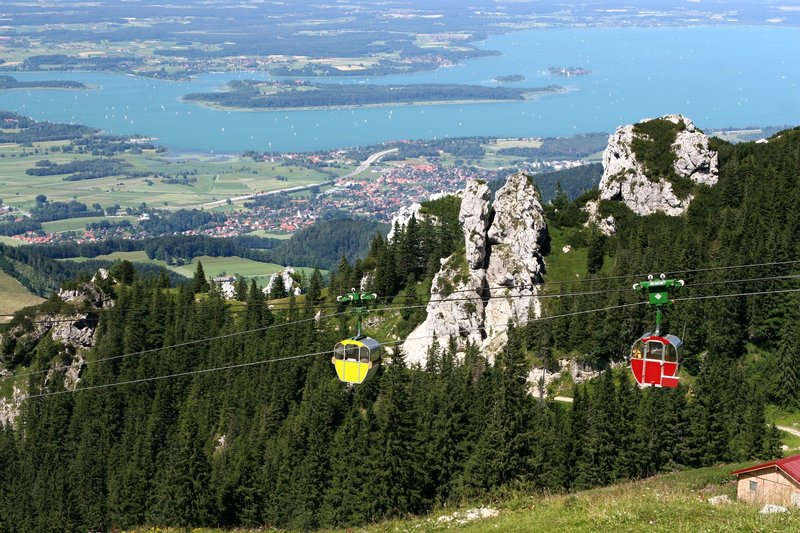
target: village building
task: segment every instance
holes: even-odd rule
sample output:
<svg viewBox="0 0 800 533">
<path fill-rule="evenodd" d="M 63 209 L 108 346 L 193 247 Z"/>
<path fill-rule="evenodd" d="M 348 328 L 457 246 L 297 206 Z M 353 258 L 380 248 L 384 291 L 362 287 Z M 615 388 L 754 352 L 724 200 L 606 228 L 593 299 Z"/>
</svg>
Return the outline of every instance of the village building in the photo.
<svg viewBox="0 0 800 533">
<path fill-rule="evenodd" d="M 782 506 L 787 508 L 800 507 L 800 454 L 783 458 L 737 470 L 731 473 L 738 477 L 737 492 L 738 501 L 760 505 L 765 505 L 769 504 Z"/>
</svg>

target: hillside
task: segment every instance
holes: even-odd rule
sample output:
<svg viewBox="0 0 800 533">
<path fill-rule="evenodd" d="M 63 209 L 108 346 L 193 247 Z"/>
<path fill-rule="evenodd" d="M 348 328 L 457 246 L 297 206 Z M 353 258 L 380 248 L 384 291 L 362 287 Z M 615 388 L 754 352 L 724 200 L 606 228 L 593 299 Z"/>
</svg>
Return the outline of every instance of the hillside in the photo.
<svg viewBox="0 0 800 533">
<path fill-rule="evenodd" d="M 498 516 L 459 524 L 459 520 L 465 521 L 465 511 L 441 511 L 426 518 L 403 521 L 394 521 L 367 527 L 360 531 L 429 531 L 456 530 L 477 533 L 490 530 L 509 532 L 528 532 L 534 530 L 542 533 L 579 532 L 638 532 L 713 531 L 717 532 L 796 531 L 800 526 L 800 515 L 793 513 L 786 515 L 761 515 L 760 508 L 736 502 L 736 485 L 730 472 L 740 465 L 726 465 L 661 475 L 639 481 L 631 482 L 565 495 L 517 495 L 482 507 L 498 510 Z M 708 498 L 718 495 L 728 495 L 734 502 L 715 506 L 708 504 Z"/>
<path fill-rule="evenodd" d="M 600 200 L 597 210 L 616 220 L 616 232 L 606 236 L 590 225 L 584 208 L 597 192 L 570 201 L 564 193 L 545 206 L 525 174 L 513 175 L 488 205 L 487 183 L 471 182 L 472 194 L 427 202 L 388 238 L 376 234 L 364 259 L 340 261 L 324 298 L 319 277 L 301 302 L 269 303 L 253 283 L 243 302 L 231 305 L 200 280 L 168 290 L 163 281 L 133 275 L 85 289 L 103 304 L 47 302 L 37 313 L 17 317 L 0 340 L 0 359 L 30 398 L 5 398 L 17 427 L 0 431 L 0 518 L 11 517 L 0 529 L 23 532 L 68 529 L 122 529 L 140 526 L 247 527 L 258 523 L 289 529 L 359 527 L 514 493 L 580 494 L 572 497 L 514 500 L 503 508 L 527 508 L 531 518 L 496 518 L 498 528 L 525 530 L 534 519 L 579 528 L 630 520 L 631 530 L 656 527 L 673 517 L 655 503 L 678 481 L 643 485 L 654 497 L 633 496 L 619 510 L 597 504 L 627 493 L 583 491 L 667 472 L 780 457 L 781 432 L 768 424 L 767 404 L 795 412 L 800 403 L 800 378 L 791 371 L 798 367 L 798 211 L 786 208 L 799 201 L 800 130 L 788 130 L 764 143 L 709 143 L 719 155 L 719 183 L 698 188 L 685 214 L 638 216 L 620 200 Z M 639 389 L 622 362 L 633 340 L 652 327 L 653 317 L 630 287 L 643 273 L 667 271 L 686 280 L 663 326 L 686 340 L 686 358 L 679 388 Z M 359 387 L 345 387 L 337 378 L 329 355 L 336 342 L 354 335 L 355 322 L 334 298 L 360 286 L 379 295 L 363 327 L 387 350 L 373 377 Z M 429 295 L 449 298 L 470 319 L 484 302 L 484 324 L 457 328 L 420 354 L 397 349 L 408 333 L 438 315 L 428 305 Z M 682 494 L 673 495 L 678 515 L 710 522 L 706 507 L 692 507 L 692 473 Z M 540 300 L 542 319 L 516 325 L 508 317 L 523 298 Z M 571 405 L 531 392 L 546 369 L 556 393 L 572 395 Z M 503 333 L 492 346 L 470 341 L 467 334 L 492 327 Z M 730 527 L 745 529 L 761 520 L 745 508 Z M 27 272 L 44 261 L 14 262 Z M 434 325 L 428 339 L 442 334 Z"/>
<path fill-rule="evenodd" d="M 0 294 L 3 296 L 0 300 L 0 322 L 5 322 L 7 317 L 3 316 L 14 312 L 23 307 L 37 304 L 43 301 L 43 299 L 33 294 L 29 291 L 15 279 L 0 269 Z"/>
<path fill-rule="evenodd" d="M 716 532 L 797 531 L 800 526 L 800 517 L 797 513 L 773 515 L 760 514 L 758 507 L 736 502 L 736 486 L 731 471 L 745 465 L 733 464 L 665 474 L 642 480 L 568 494 L 542 495 L 511 494 L 502 496 L 491 502 L 439 510 L 427 516 L 385 522 L 346 530 L 360 533 L 399 532 L 461 531 L 480 533 L 485 531 L 558 533 L 573 532 L 680 532 L 712 531 Z M 709 503 L 708 498 L 726 494 L 733 502 L 714 506 Z M 221 533 L 226 530 L 199 528 L 196 533 Z M 131 533 L 146 533 L 149 529 L 132 529 Z M 178 533 L 178 529 L 166 528 L 163 533 Z M 244 529 L 238 533 L 261 531 Z M 476 518 L 480 511 L 487 518 Z M 343 530 L 321 530 L 331 532 Z"/>
</svg>

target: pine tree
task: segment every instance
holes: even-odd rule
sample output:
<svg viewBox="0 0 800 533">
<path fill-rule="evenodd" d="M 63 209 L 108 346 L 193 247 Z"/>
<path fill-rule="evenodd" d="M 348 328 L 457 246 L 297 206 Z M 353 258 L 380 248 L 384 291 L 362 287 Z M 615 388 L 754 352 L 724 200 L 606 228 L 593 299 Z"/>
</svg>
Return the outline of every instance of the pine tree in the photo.
<svg viewBox="0 0 800 533">
<path fill-rule="evenodd" d="M 780 393 L 779 397 L 784 406 L 795 408 L 800 407 L 800 344 L 798 340 L 800 336 L 800 300 L 796 296 L 788 314 L 778 348 L 780 367 L 780 380 L 779 387 Z"/>
<path fill-rule="evenodd" d="M 196 269 L 194 274 L 192 287 L 195 294 L 208 292 L 209 288 L 209 284 L 203 269 L 202 263 L 198 260 Z"/>
<path fill-rule="evenodd" d="M 283 278 L 280 274 L 276 274 L 273 278 L 269 288 L 269 299 L 279 299 L 284 298 L 288 296 L 288 294 L 285 287 Z"/>
<path fill-rule="evenodd" d="M 486 427 L 465 467 L 465 485 L 474 489 L 487 490 L 523 479 L 530 451 L 530 435 L 527 431 L 532 413 L 532 400 L 527 393 L 527 378 L 528 372 L 521 331 L 510 325 L 508 332 L 508 341 L 505 349 L 496 356 L 494 373 L 495 387 Z"/>
<path fill-rule="evenodd" d="M 306 298 L 314 305 L 320 301 L 322 291 L 324 284 L 322 276 L 319 269 L 315 268 L 310 278 L 309 287 Z"/>
<path fill-rule="evenodd" d="M 234 298 L 238 301 L 245 302 L 247 299 L 248 290 L 248 286 L 246 280 L 241 276 L 237 276 L 234 286 Z"/>
<path fill-rule="evenodd" d="M 593 229 L 588 238 L 587 272 L 591 274 L 599 272 L 603 266 L 604 258 L 605 237 L 598 229 Z"/>
<path fill-rule="evenodd" d="M 18 472 L 18 461 L 14 431 L 10 425 L 2 424 L 0 428 L 0 485 L 3 489 L 0 493 L 0 531 L 16 531 L 19 525 L 18 519 L 16 515 L 16 505 L 18 500 L 22 495 L 14 491 L 15 485 L 19 483 Z"/>
<path fill-rule="evenodd" d="M 377 434 L 374 441 L 379 462 L 375 464 L 374 507 L 377 516 L 395 516 L 419 511 L 420 495 L 417 485 L 420 454 L 415 444 L 415 428 L 411 397 L 408 390 L 408 370 L 405 363 L 405 356 L 398 347 L 392 355 L 392 360 L 382 377 L 380 385 L 380 397 L 376 407 Z"/>
</svg>

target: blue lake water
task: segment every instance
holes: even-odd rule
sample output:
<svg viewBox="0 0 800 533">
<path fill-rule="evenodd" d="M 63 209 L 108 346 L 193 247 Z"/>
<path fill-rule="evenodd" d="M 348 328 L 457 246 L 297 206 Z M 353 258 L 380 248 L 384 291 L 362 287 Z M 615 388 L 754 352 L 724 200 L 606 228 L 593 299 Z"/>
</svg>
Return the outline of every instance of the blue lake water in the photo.
<svg viewBox="0 0 800 533">
<path fill-rule="evenodd" d="M 497 75 L 522 74 L 527 80 L 512 85 L 527 87 L 559 84 L 571 89 L 565 93 L 546 95 L 531 101 L 458 105 L 400 105 L 391 107 L 259 112 L 213 110 L 179 100 L 185 93 L 210 91 L 233 79 L 270 79 L 265 73 L 210 73 L 187 82 L 167 82 L 107 73 L 9 73 L 20 79 L 71 79 L 100 87 L 91 91 L 23 90 L 0 92 L 0 109 L 15 111 L 42 120 L 81 123 L 117 134 L 140 134 L 157 137 L 158 143 L 177 151 L 239 153 L 244 150 L 303 151 L 372 144 L 390 140 L 466 136 L 559 136 L 612 130 L 619 125 L 669 113 L 681 113 L 692 118 L 699 127 L 711 128 L 731 126 L 800 124 L 800 28 L 728 27 L 591 29 L 585 28 L 537 29 L 492 37 L 479 46 L 501 51 L 504 55 L 471 60 L 460 66 L 433 71 L 376 78 L 319 79 L 335 83 L 451 83 L 492 84 Z M 592 69 L 591 75 L 568 78 L 550 76 L 545 72 L 548 66 L 572 66 Z"/>
</svg>

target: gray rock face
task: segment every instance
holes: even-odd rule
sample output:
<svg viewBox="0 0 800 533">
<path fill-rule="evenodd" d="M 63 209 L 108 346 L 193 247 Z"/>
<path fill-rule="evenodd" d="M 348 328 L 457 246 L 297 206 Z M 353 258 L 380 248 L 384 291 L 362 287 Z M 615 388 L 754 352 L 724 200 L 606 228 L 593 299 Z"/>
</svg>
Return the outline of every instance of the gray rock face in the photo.
<svg viewBox="0 0 800 533">
<path fill-rule="evenodd" d="M 537 284 L 541 283 L 544 270 L 544 263 L 541 253 L 541 246 L 548 234 L 538 193 L 532 180 L 522 173 L 511 176 L 503 187 L 498 191 L 494 205 L 495 217 L 488 232 L 488 239 L 491 246 L 491 253 L 486 273 L 486 283 L 492 298 L 486 303 L 485 324 L 491 334 L 497 329 L 501 339 L 505 338 L 505 327 L 509 320 L 521 323 L 526 322 L 530 314 L 537 318 L 541 312 L 537 296 L 538 292 Z"/>
<path fill-rule="evenodd" d="M 516 174 L 499 190 L 493 206 L 489 205 L 490 192 L 486 184 L 470 182 L 463 194 L 459 217 L 465 238 L 465 252 L 442 260 L 442 265 L 433 282 L 431 299 L 427 307 L 427 318 L 405 341 L 404 350 L 410 362 L 425 362 L 429 346 L 436 340 L 445 347 L 452 335 L 461 350 L 469 343 L 483 346 L 492 356 L 492 350 L 504 344 L 505 328 L 510 320 L 525 322 L 530 315 L 539 316 L 540 310 L 535 284 L 540 282 L 544 266 L 541 254 L 541 246 L 547 231 L 538 194 L 532 181 L 525 174 Z M 498 299 L 482 300 L 490 293 Z"/>
<path fill-rule="evenodd" d="M 90 347 L 94 345 L 94 338 L 96 321 L 90 321 L 88 315 L 74 315 L 66 317 L 59 314 L 59 321 L 54 323 L 51 330 L 53 339 L 66 345 L 70 345 L 76 347 Z"/>
<path fill-rule="evenodd" d="M 463 194 L 459 217 L 459 221 L 464 231 L 466 250 L 466 260 L 471 269 L 483 268 L 486 250 L 486 233 L 489 220 L 489 215 L 491 192 L 488 186 L 484 183 L 476 181 L 470 181 Z"/>
<path fill-rule="evenodd" d="M 594 200 L 592 201 L 588 201 L 583 209 L 588 213 L 589 217 L 584 227 L 595 225 L 601 233 L 607 236 L 613 235 L 616 231 L 616 220 L 612 215 L 602 218 L 599 212 L 599 201 Z"/>
<path fill-rule="evenodd" d="M 95 314 L 79 313 L 71 314 L 52 314 L 39 316 L 34 328 L 29 331 L 22 327 L 17 327 L 3 333 L 0 337 L 7 336 L 16 340 L 16 342 L 37 343 L 46 335 L 50 334 L 52 339 L 59 344 L 59 360 L 64 361 L 53 365 L 49 370 L 45 380 L 53 379 L 57 372 L 64 372 L 64 388 L 73 390 L 80 379 L 80 375 L 85 363 L 82 351 L 95 345 L 96 319 Z M 82 285 L 73 290 L 61 290 L 58 295 L 63 301 L 79 306 L 87 305 L 100 309 L 107 309 L 113 307 L 114 301 L 95 285 L 91 282 Z M 20 404 L 28 396 L 27 385 L 24 389 L 14 386 L 12 400 L 0 399 L 0 423 L 13 423 L 19 412 Z M 108 279 L 108 273 L 101 271 L 93 279 Z M 13 375 L 5 369 L 0 369 L 0 375 L 7 376 Z"/>
<path fill-rule="evenodd" d="M 391 226 L 389 233 L 387 235 L 387 241 L 393 241 L 395 226 L 405 227 L 413 216 L 418 221 L 429 217 L 434 223 L 437 217 L 421 213 L 421 204 L 415 202 L 408 206 L 400 208 L 393 216 L 390 224 Z M 429 200 L 435 200 L 452 194 L 450 193 L 436 193 L 429 196 Z"/>
<path fill-rule="evenodd" d="M 459 349 L 464 349 L 467 343 L 478 345 L 483 341 L 483 324 L 484 306 L 481 297 L 484 289 L 485 273 L 484 269 L 468 270 L 465 264 L 458 264 L 461 259 L 455 255 L 442 260 L 441 270 L 434 276 L 431 292 L 431 299 L 427 306 L 427 319 L 409 335 L 403 346 L 409 362 L 424 363 L 427 357 L 428 348 L 436 341 L 441 346 L 447 346 L 451 336 L 455 339 Z"/>
<path fill-rule="evenodd" d="M 404 206 L 395 213 L 390 224 L 390 229 L 387 238 L 389 241 L 393 240 L 395 229 L 396 226 L 405 227 L 411 219 L 413 217 L 419 220 L 420 214 L 421 204 L 415 202 L 408 206 Z"/>
<path fill-rule="evenodd" d="M 106 309 L 114 306 L 114 301 L 107 295 L 91 282 L 82 285 L 75 289 L 67 290 L 61 289 L 58 294 L 59 297 L 62 301 L 78 305 L 85 304 L 98 309 Z M 101 278 L 105 280 L 108 276 L 107 271 L 104 278 L 101 273 L 105 269 L 101 269 L 95 275 L 93 279 Z"/>
<path fill-rule="evenodd" d="M 270 276 L 268 283 L 262 290 L 263 293 L 268 296 L 277 278 L 280 282 L 288 295 L 292 293 L 296 296 L 301 294 L 302 290 L 295 281 L 293 276 L 297 272 L 291 267 L 287 267 L 275 273 Z"/>
<path fill-rule="evenodd" d="M 644 216 L 659 212 L 675 217 L 685 212 L 693 197 L 680 198 L 674 193 L 672 184 L 664 179 L 654 182 L 649 179 L 641 162 L 637 160 L 632 148 L 634 136 L 641 134 L 634 132 L 634 125 L 627 125 L 619 128 L 610 136 L 608 145 L 603 155 L 604 172 L 600 184 L 601 198 L 605 200 L 621 200 L 635 213 Z M 667 115 L 662 118 L 676 124 L 682 123 L 684 127 L 677 135 L 671 148 L 676 157 L 673 167 L 679 177 L 691 179 L 694 183 L 712 186 L 717 183 L 719 173 L 718 154 L 709 149 L 707 136 L 695 128 L 691 120 L 681 115 Z M 646 119 L 641 122 L 646 122 L 654 119 Z"/>
<path fill-rule="evenodd" d="M 19 416 L 21 404 L 27 396 L 22 389 L 14 385 L 11 399 L 0 398 L 0 425 L 4 425 L 9 424 L 13 426 L 17 417 Z"/>
</svg>

